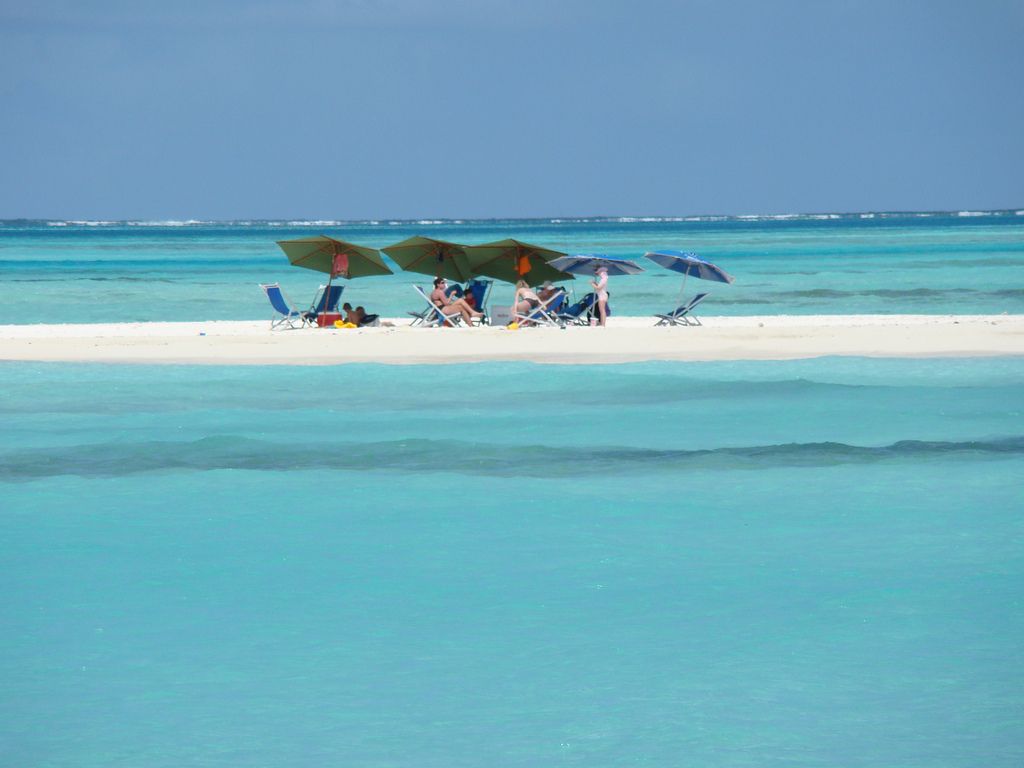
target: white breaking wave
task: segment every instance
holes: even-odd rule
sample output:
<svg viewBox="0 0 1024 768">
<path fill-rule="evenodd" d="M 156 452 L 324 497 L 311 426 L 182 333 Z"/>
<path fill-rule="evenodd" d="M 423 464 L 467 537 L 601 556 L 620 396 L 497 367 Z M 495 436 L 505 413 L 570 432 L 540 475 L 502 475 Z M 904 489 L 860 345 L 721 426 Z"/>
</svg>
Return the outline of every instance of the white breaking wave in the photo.
<svg viewBox="0 0 1024 768">
<path fill-rule="evenodd" d="M 84 226 L 93 227 L 114 226 L 118 226 L 121 222 L 98 220 L 68 220 L 63 222 L 49 222 L 49 226 Z"/>
<path fill-rule="evenodd" d="M 190 219 L 188 220 L 169 220 L 147 221 L 129 221 L 125 222 L 126 226 L 147 227 L 179 227 L 216 224 L 217 222 Z"/>
<path fill-rule="evenodd" d="M 625 224 L 672 223 L 704 223 L 719 222 L 798 221 L 956 217 L 962 218 L 1024 216 L 1024 209 L 1004 209 L 991 211 L 979 210 L 898 212 L 799 213 L 666 216 L 598 216 L 558 217 L 539 219 L 456 219 L 433 218 L 429 219 L 351 220 L 321 219 L 257 220 L 205 220 L 195 219 L 179 220 L 18 220 L 0 221 L 0 227 L 10 223 L 20 226 L 23 221 L 35 226 L 104 228 L 129 227 L 175 228 L 180 227 L 216 227 L 319 228 L 353 226 L 384 226 L 397 227 L 450 225 L 463 226 L 477 221 L 510 224 L 517 222 L 546 222 L 554 225 L 614 223 Z"/>
<path fill-rule="evenodd" d="M 681 222 L 687 220 L 682 217 L 666 217 L 651 216 L 647 217 L 618 217 L 611 220 L 620 223 L 650 223 L 673 222 Z"/>
</svg>

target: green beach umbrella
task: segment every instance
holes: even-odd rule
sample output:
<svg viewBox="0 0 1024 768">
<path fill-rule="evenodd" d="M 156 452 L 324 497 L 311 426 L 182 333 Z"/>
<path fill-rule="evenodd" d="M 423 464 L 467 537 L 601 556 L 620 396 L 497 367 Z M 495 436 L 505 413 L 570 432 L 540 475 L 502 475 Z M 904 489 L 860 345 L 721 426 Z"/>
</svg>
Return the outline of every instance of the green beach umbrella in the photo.
<svg viewBox="0 0 1024 768">
<path fill-rule="evenodd" d="M 512 283 L 524 278 L 533 286 L 549 280 L 554 282 L 574 279 L 572 275 L 550 266 L 549 261 L 567 255 L 562 252 L 512 239 L 506 239 L 489 243 L 467 247 L 466 252 L 470 267 L 474 274 L 484 275 Z"/>
<path fill-rule="evenodd" d="M 292 265 L 328 274 L 329 280 L 335 277 L 343 277 L 347 279 L 377 275 L 393 274 L 391 270 L 385 265 L 377 249 L 357 245 L 322 235 L 306 238 L 280 241 L 276 242 L 284 252 Z"/>
<path fill-rule="evenodd" d="M 381 249 L 404 270 L 462 282 L 468 280 L 472 276 L 466 254 L 466 246 L 454 243 L 421 236 L 416 236 Z"/>
<path fill-rule="evenodd" d="M 280 241 L 276 242 L 284 252 L 292 265 L 328 274 L 327 286 L 320 303 L 326 306 L 328 297 L 332 295 L 330 290 L 334 277 L 342 277 L 348 279 L 377 275 L 394 274 L 384 263 L 379 252 L 375 249 L 353 244 L 322 235 L 306 238 Z"/>
</svg>

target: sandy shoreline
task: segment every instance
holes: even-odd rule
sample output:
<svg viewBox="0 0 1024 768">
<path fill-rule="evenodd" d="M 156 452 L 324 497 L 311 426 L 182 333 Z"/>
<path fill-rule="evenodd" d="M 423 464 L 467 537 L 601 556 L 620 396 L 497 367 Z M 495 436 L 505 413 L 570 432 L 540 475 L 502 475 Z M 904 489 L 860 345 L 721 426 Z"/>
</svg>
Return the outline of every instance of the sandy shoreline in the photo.
<svg viewBox="0 0 1024 768">
<path fill-rule="evenodd" d="M 704 318 L 704 327 L 654 328 L 651 318 L 613 318 L 608 328 L 526 329 L 511 331 L 500 328 L 449 329 L 409 328 L 405 320 L 396 320 L 397 326 L 354 330 L 312 329 L 270 332 L 267 321 L 232 321 L 0 326 L 0 360 L 169 364 L 275 364 L 319 365 L 364 362 L 403 364 L 526 360 L 543 363 L 613 363 L 655 360 L 688 360 L 795 359 L 830 355 L 892 357 L 1024 355 L 1024 315 L 870 315 L 782 316 Z"/>
</svg>

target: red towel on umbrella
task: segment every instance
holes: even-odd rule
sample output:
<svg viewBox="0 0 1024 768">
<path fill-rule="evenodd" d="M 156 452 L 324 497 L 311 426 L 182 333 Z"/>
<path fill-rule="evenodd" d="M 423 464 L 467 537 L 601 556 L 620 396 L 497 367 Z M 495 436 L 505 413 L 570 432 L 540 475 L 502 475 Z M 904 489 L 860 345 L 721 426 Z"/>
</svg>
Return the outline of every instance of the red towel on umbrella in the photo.
<svg viewBox="0 0 1024 768">
<path fill-rule="evenodd" d="M 348 255 L 343 253 L 338 253 L 334 255 L 332 265 L 332 277 L 342 276 L 347 277 L 348 275 L 349 263 Z"/>
</svg>

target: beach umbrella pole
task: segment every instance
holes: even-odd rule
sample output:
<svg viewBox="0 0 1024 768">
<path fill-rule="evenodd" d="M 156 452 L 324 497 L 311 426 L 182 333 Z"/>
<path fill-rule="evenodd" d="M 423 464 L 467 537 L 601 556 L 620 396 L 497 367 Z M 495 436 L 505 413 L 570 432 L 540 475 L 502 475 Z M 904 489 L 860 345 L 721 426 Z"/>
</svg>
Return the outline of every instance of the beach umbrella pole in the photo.
<svg viewBox="0 0 1024 768">
<path fill-rule="evenodd" d="M 332 265 L 331 269 L 328 273 L 328 279 L 324 296 L 324 314 L 327 314 L 327 305 L 326 300 L 330 295 L 330 291 L 334 275 L 334 262 L 337 257 L 337 251 L 335 251 L 334 259 L 332 257 Z M 317 324 L 319 325 L 319 319 Z M 322 327 L 326 327 L 326 323 L 325 325 Z"/>
<path fill-rule="evenodd" d="M 677 305 L 681 305 L 682 301 L 685 291 L 685 287 L 689 273 L 688 267 L 684 274 L 684 278 L 679 295 L 677 299 Z"/>
<path fill-rule="evenodd" d="M 332 284 L 333 276 L 333 270 L 329 275 L 325 291 L 324 315 L 328 314 L 327 313 L 327 304 L 326 299 L 330 296 L 330 292 Z M 325 328 L 326 326 L 326 319 L 325 321 Z"/>
</svg>

